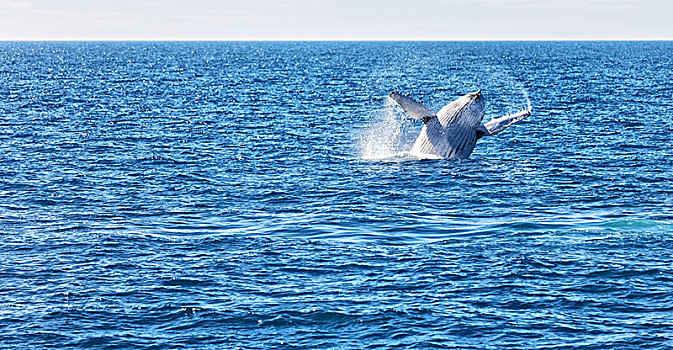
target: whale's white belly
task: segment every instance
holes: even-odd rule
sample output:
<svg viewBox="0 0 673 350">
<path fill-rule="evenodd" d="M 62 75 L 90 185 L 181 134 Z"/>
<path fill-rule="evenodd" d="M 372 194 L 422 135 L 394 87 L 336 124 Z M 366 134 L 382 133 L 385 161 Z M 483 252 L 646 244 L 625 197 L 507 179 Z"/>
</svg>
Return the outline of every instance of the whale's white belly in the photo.
<svg viewBox="0 0 673 350">
<path fill-rule="evenodd" d="M 469 157 L 475 147 L 477 138 L 476 131 L 472 128 L 468 128 L 462 125 L 453 124 L 446 127 L 443 127 L 436 118 L 426 123 L 423 127 L 412 148 L 412 154 L 423 155 L 436 155 L 445 158 L 455 158 L 464 159 Z"/>
</svg>

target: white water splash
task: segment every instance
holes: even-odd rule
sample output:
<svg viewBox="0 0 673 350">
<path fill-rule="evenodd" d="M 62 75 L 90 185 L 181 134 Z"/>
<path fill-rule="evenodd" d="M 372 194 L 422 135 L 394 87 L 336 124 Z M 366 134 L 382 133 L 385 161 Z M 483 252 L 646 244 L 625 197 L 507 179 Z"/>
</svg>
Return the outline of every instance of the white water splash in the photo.
<svg viewBox="0 0 673 350">
<path fill-rule="evenodd" d="M 395 107 L 396 105 L 394 101 L 388 98 L 383 109 L 373 116 L 368 126 L 361 134 L 359 140 L 362 158 L 370 160 L 377 160 L 398 157 L 404 157 L 411 148 L 412 143 L 414 139 L 412 134 L 417 134 L 418 130 L 414 127 L 412 119 L 405 116 L 401 109 Z"/>
<path fill-rule="evenodd" d="M 494 90 L 499 91 L 500 98 L 504 98 L 508 113 L 517 113 L 523 109 L 528 110 L 532 110 L 532 103 L 528 92 L 521 81 L 510 74 L 504 68 L 497 66 L 487 68 L 485 76 L 488 76 L 489 84 Z M 514 89 L 518 90 L 520 94 L 508 94 L 507 91 L 511 91 L 514 92 Z"/>
<path fill-rule="evenodd" d="M 526 110 L 532 111 L 532 106 L 529 94 L 528 92 L 520 81 L 516 80 L 515 79 L 515 83 L 517 87 L 526 101 Z"/>
</svg>

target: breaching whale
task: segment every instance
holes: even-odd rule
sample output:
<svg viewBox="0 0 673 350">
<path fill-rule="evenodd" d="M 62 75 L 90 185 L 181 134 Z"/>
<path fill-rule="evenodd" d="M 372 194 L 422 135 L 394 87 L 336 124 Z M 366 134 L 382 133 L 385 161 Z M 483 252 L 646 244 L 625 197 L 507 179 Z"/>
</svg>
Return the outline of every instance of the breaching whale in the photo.
<svg viewBox="0 0 673 350">
<path fill-rule="evenodd" d="M 479 139 L 484 136 L 492 136 L 499 133 L 511 125 L 525 118 L 531 114 L 531 110 L 524 110 L 515 114 L 510 114 L 494 119 L 483 125 L 481 123 L 485 113 L 485 100 L 480 89 L 476 92 L 467 94 L 446 105 L 436 114 L 428 108 L 408 95 L 403 95 L 397 91 L 393 91 L 389 95 L 409 116 L 423 121 L 424 125 L 412 148 L 412 154 L 436 155 L 445 158 L 452 158 L 465 159 L 469 157 Z"/>
</svg>

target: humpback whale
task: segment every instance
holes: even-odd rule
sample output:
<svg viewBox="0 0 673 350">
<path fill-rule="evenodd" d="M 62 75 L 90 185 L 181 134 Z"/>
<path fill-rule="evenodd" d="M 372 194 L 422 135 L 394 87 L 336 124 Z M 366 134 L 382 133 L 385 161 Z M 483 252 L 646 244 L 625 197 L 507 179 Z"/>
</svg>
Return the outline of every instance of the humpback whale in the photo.
<svg viewBox="0 0 673 350">
<path fill-rule="evenodd" d="M 436 114 L 428 108 L 408 95 L 404 95 L 397 91 L 393 91 L 389 95 L 409 116 L 423 121 L 424 125 L 412 148 L 412 154 L 436 155 L 445 158 L 452 158 L 465 159 L 469 157 L 480 137 L 496 135 L 511 125 L 531 115 L 531 110 L 523 110 L 515 114 L 509 114 L 501 117 L 495 118 L 483 125 L 481 123 L 485 113 L 485 100 L 480 89 L 476 92 L 467 94 L 446 105 Z"/>
</svg>

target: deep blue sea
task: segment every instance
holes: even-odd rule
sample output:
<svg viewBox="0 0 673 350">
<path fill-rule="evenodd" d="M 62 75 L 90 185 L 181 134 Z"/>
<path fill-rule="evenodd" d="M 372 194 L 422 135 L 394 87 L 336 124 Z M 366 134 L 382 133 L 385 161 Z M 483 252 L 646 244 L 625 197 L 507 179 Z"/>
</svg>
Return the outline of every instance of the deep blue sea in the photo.
<svg viewBox="0 0 673 350">
<path fill-rule="evenodd" d="M 0 348 L 191 349 L 671 349 L 673 340 L 673 42 L 1 42 L 0 55 Z M 392 89 L 411 94 L 436 111 L 453 99 L 481 88 L 488 102 L 485 120 L 530 107 L 534 114 L 494 137 L 482 138 L 468 160 L 421 159 L 407 154 L 422 123 L 406 117 L 386 96 Z"/>
</svg>

